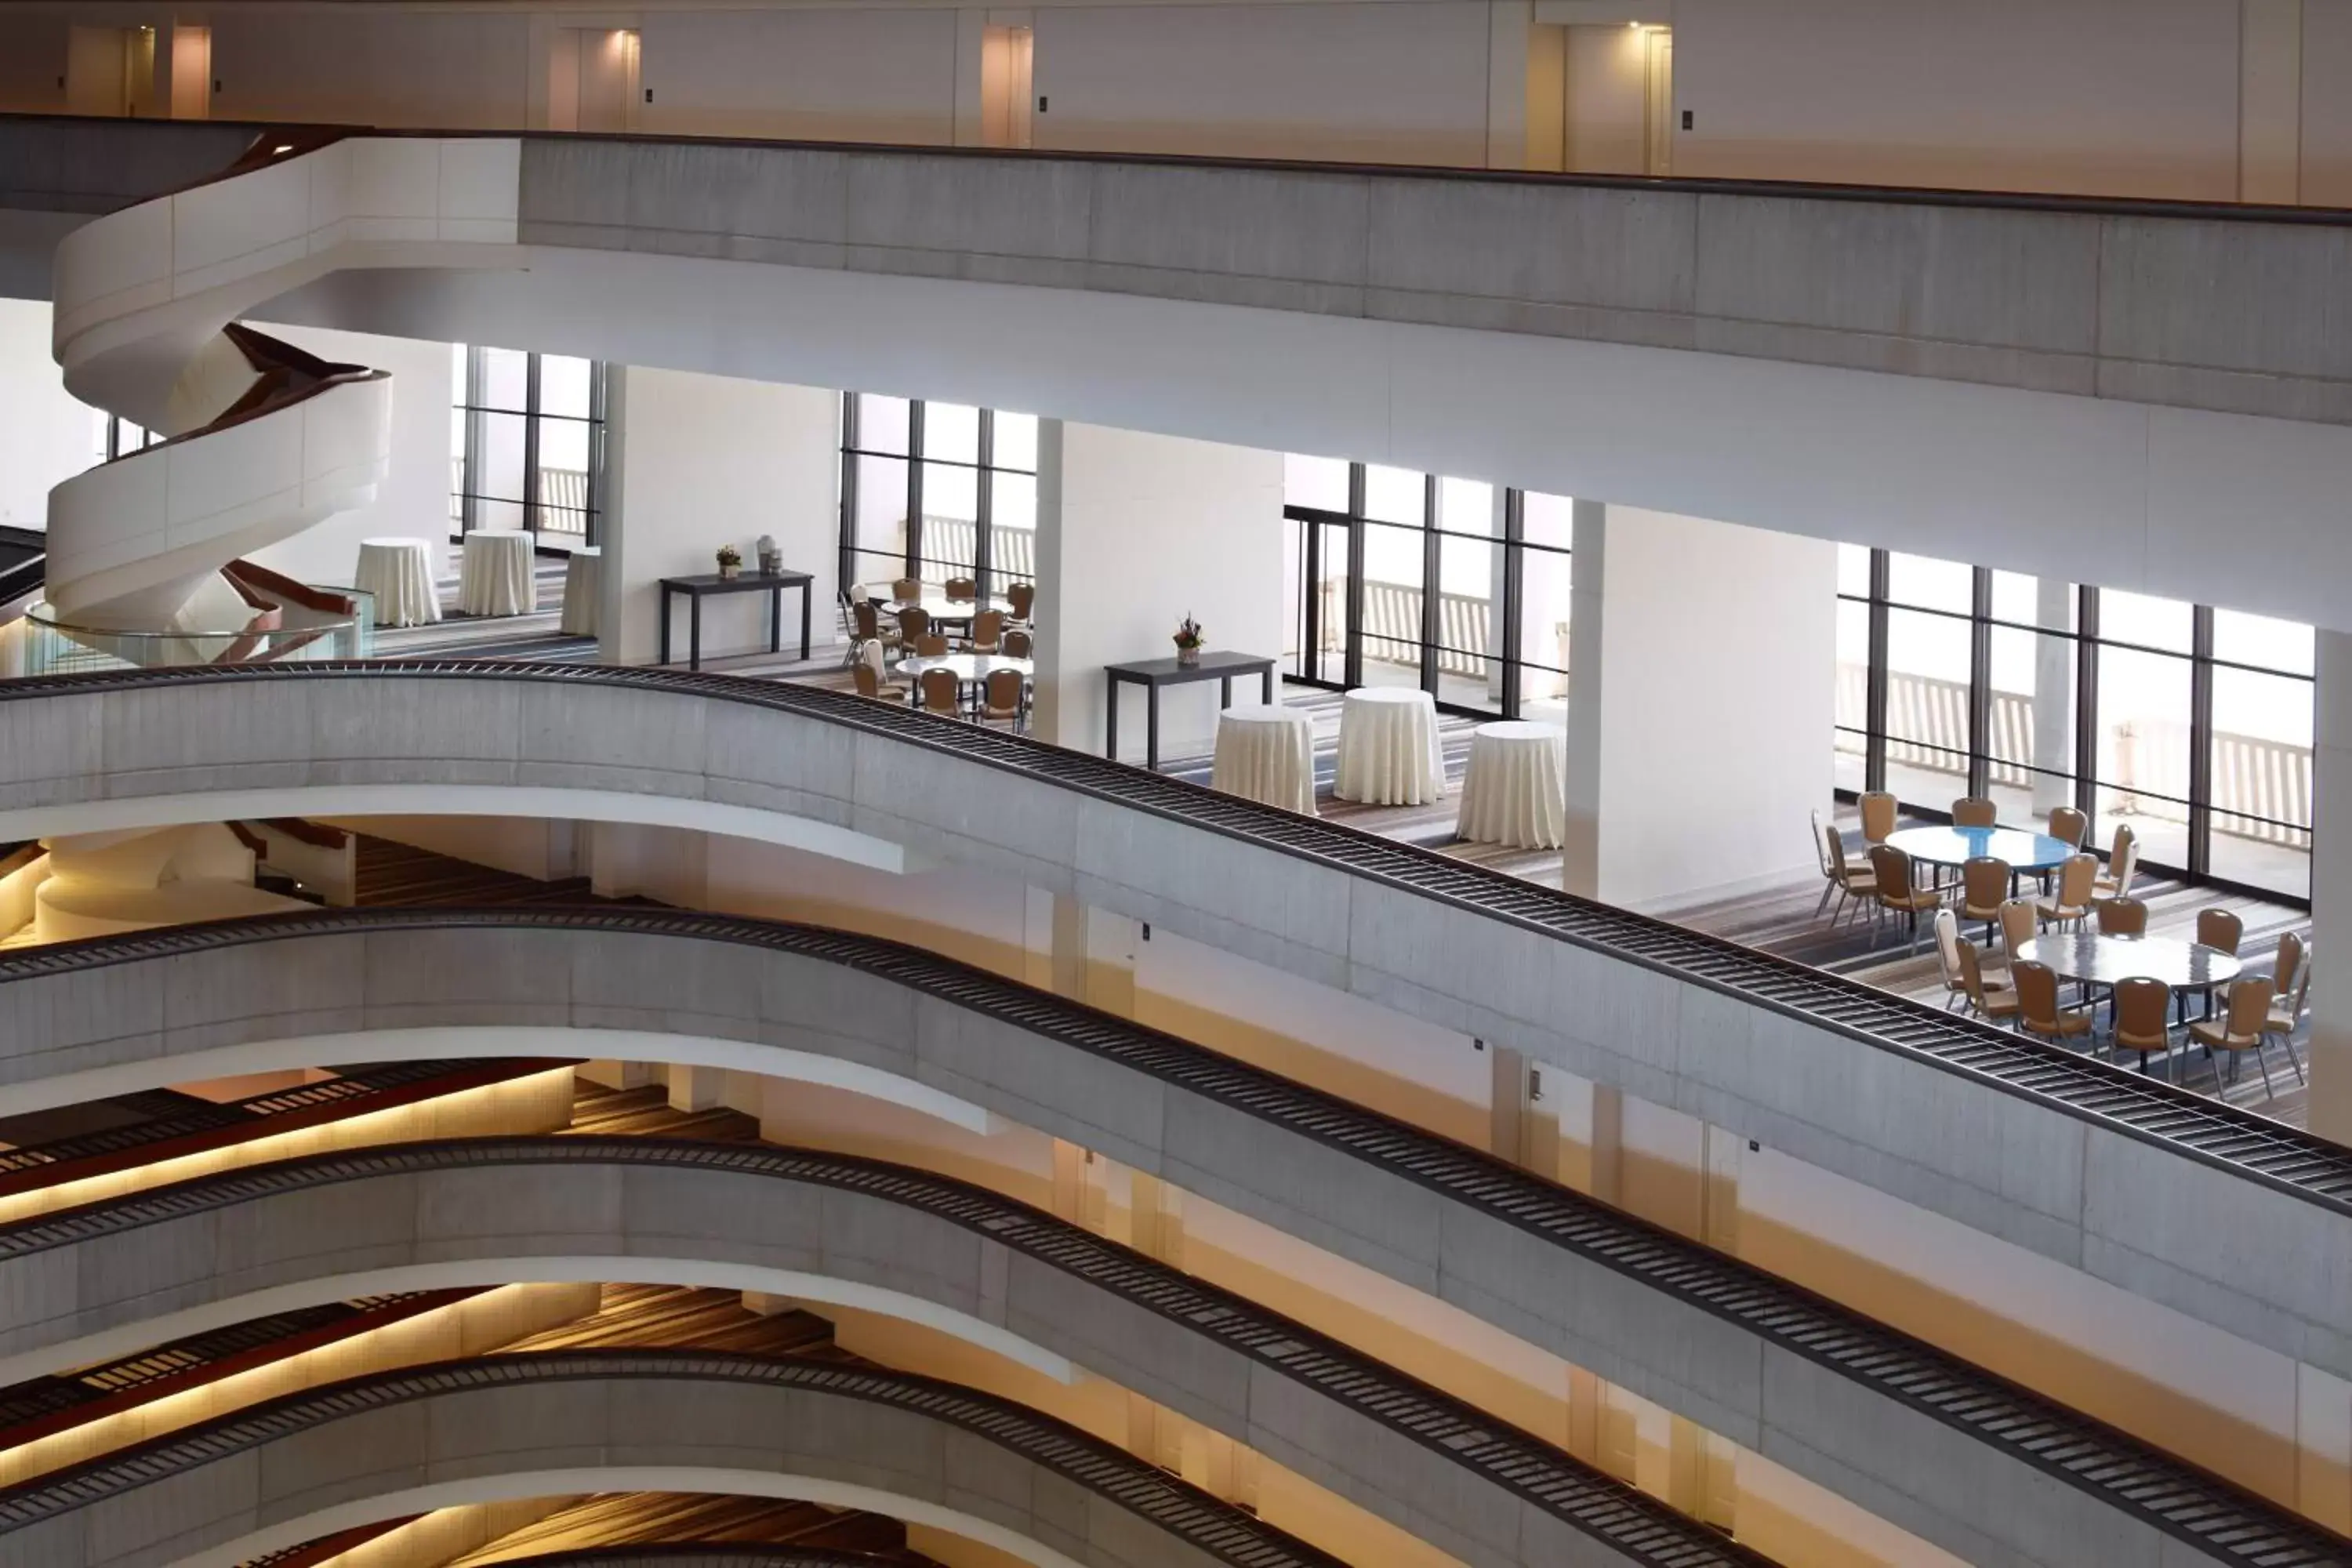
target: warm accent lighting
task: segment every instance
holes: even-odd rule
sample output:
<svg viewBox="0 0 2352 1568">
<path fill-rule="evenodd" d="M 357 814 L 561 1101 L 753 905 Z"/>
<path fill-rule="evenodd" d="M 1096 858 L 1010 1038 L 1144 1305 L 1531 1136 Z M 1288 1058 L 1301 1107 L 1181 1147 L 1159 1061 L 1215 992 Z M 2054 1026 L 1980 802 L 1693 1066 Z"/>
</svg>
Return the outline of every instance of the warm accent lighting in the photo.
<svg viewBox="0 0 2352 1568">
<path fill-rule="evenodd" d="M 272 152 L 272 156 L 284 154 L 293 150 L 293 143 L 277 145 Z"/>
</svg>

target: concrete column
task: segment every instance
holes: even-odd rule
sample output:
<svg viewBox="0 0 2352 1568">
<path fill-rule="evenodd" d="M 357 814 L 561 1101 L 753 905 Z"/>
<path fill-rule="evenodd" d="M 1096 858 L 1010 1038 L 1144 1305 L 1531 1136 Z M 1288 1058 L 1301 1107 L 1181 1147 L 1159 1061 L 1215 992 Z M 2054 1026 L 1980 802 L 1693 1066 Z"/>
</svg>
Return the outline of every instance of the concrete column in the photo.
<svg viewBox="0 0 2352 1568">
<path fill-rule="evenodd" d="M 1275 452 L 1053 420 L 1040 420 L 1034 734 L 1057 743 L 1100 753 L 1105 739 L 1105 664 L 1173 657 L 1173 629 L 1189 614 L 1202 623 L 1210 648 L 1280 656 L 1283 628 L 1282 455 Z M 1160 751 L 1162 762 L 1205 751 L 1213 735 L 1219 688 L 1204 683 L 1166 690 L 1161 695 Z M 1145 704 L 1138 689 L 1122 690 L 1121 756 L 1139 763 L 1146 750 Z M 1236 688 L 1234 701 L 1257 700 L 1255 680 Z"/>
<path fill-rule="evenodd" d="M 2036 773 L 2032 786 L 2033 810 L 2038 816 L 2073 802 L 2072 781 L 2050 773 L 2072 773 L 2074 763 L 2075 676 L 2075 645 L 2063 638 L 2043 637 L 2035 638 L 2032 756 L 2035 768 L 2051 772 Z M 2075 592 L 2072 584 L 2044 577 L 2037 582 L 2036 626 L 2050 631 L 2073 630 Z"/>
<path fill-rule="evenodd" d="M 675 1110 L 689 1112 L 716 1109 L 720 1105 L 725 1087 L 726 1073 L 722 1068 L 670 1063 L 665 1064 L 668 1107 Z"/>
<path fill-rule="evenodd" d="M 2316 717 L 2312 888 L 2314 909 L 2314 962 L 2312 1004 L 2310 1127 L 2315 1133 L 2352 1145 L 2352 634 L 2320 629 L 2316 634 Z"/>
<path fill-rule="evenodd" d="M 1813 866 L 1806 814 L 1830 799 L 1835 666 L 1835 552 L 1828 542 L 1686 517 L 1579 500 L 1574 508 L 1567 839 L 1562 884 L 1573 892 L 1631 907 L 1662 908 L 1774 881 Z"/>
</svg>

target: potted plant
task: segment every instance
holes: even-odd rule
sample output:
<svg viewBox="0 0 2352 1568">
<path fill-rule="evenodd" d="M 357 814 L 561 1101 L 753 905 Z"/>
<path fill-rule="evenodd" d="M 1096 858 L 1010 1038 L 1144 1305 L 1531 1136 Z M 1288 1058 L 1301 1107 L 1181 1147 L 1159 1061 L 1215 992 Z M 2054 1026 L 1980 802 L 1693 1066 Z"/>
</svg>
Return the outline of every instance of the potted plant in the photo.
<svg viewBox="0 0 2352 1568">
<path fill-rule="evenodd" d="M 730 543 L 720 546 L 716 552 L 719 576 L 722 579 L 734 579 L 740 575 L 742 556 L 737 547 Z"/>
<path fill-rule="evenodd" d="M 1203 645 L 1202 626 L 1188 614 L 1174 634 L 1173 639 L 1177 651 L 1177 661 L 1181 666 L 1194 666 L 1198 664 L 1201 651 Z"/>
</svg>

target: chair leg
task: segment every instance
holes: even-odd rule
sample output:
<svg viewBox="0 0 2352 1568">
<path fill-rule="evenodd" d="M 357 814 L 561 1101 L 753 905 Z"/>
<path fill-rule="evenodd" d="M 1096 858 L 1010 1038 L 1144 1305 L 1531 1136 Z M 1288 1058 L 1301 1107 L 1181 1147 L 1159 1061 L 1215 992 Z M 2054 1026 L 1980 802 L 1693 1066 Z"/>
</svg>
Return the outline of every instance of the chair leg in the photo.
<svg viewBox="0 0 2352 1568">
<path fill-rule="evenodd" d="M 2307 1082 L 2300 1064 L 2299 1058 L 2294 1047 L 2291 1034 L 2281 1036 L 2282 1041 L 2294 1068 L 2299 1085 Z"/>
<path fill-rule="evenodd" d="M 1814 919 L 1819 920 L 1828 906 L 1832 894 L 1837 890 L 1835 884 L 1825 880 L 1822 893 L 1817 904 Z"/>
<path fill-rule="evenodd" d="M 2257 1062 L 2264 1086 L 2266 1101 L 2275 1096 L 2268 1072 L 2264 1054 L 2261 1048 L 2259 1036 L 2252 1054 Z"/>
</svg>

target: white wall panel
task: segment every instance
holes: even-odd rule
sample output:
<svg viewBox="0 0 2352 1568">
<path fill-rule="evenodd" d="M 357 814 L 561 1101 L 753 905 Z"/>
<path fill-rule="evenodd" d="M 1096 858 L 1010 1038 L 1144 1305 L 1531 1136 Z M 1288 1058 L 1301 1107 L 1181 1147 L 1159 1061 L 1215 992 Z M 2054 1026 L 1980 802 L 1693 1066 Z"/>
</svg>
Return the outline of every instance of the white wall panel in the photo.
<svg viewBox="0 0 2352 1568">
<path fill-rule="evenodd" d="M 958 14 L 951 10 L 807 10 L 653 12 L 645 18 L 640 83 L 654 98 L 635 106 L 635 129 L 647 133 L 751 136 L 941 144 L 953 141 Z"/>
<path fill-rule="evenodd" d="M 0 299 L 0 526 L 41 530 L 47 526 L 47 489 L 89 465 L 94 460 L 96 412 L 69 395 L 48 352 L 50 310 L 40 302 Z"/>
<path fill-rule="evenodd" d="M 211 105 L 214 119 L 275 119 L 439 129 L 514 129 L 524 125 L 530 77 L 529 16 L 519 12 L 271 5 L 212 9 L 212 69 L 221 87 Z"/>
<path fill-rule="evenodd" d="M 2352 5 L 2327 0 L 2306 0 L 2302 15 L 2301 171 L 2299 200 L 2311 205 L 2352 208 Z"/>
</svg>

